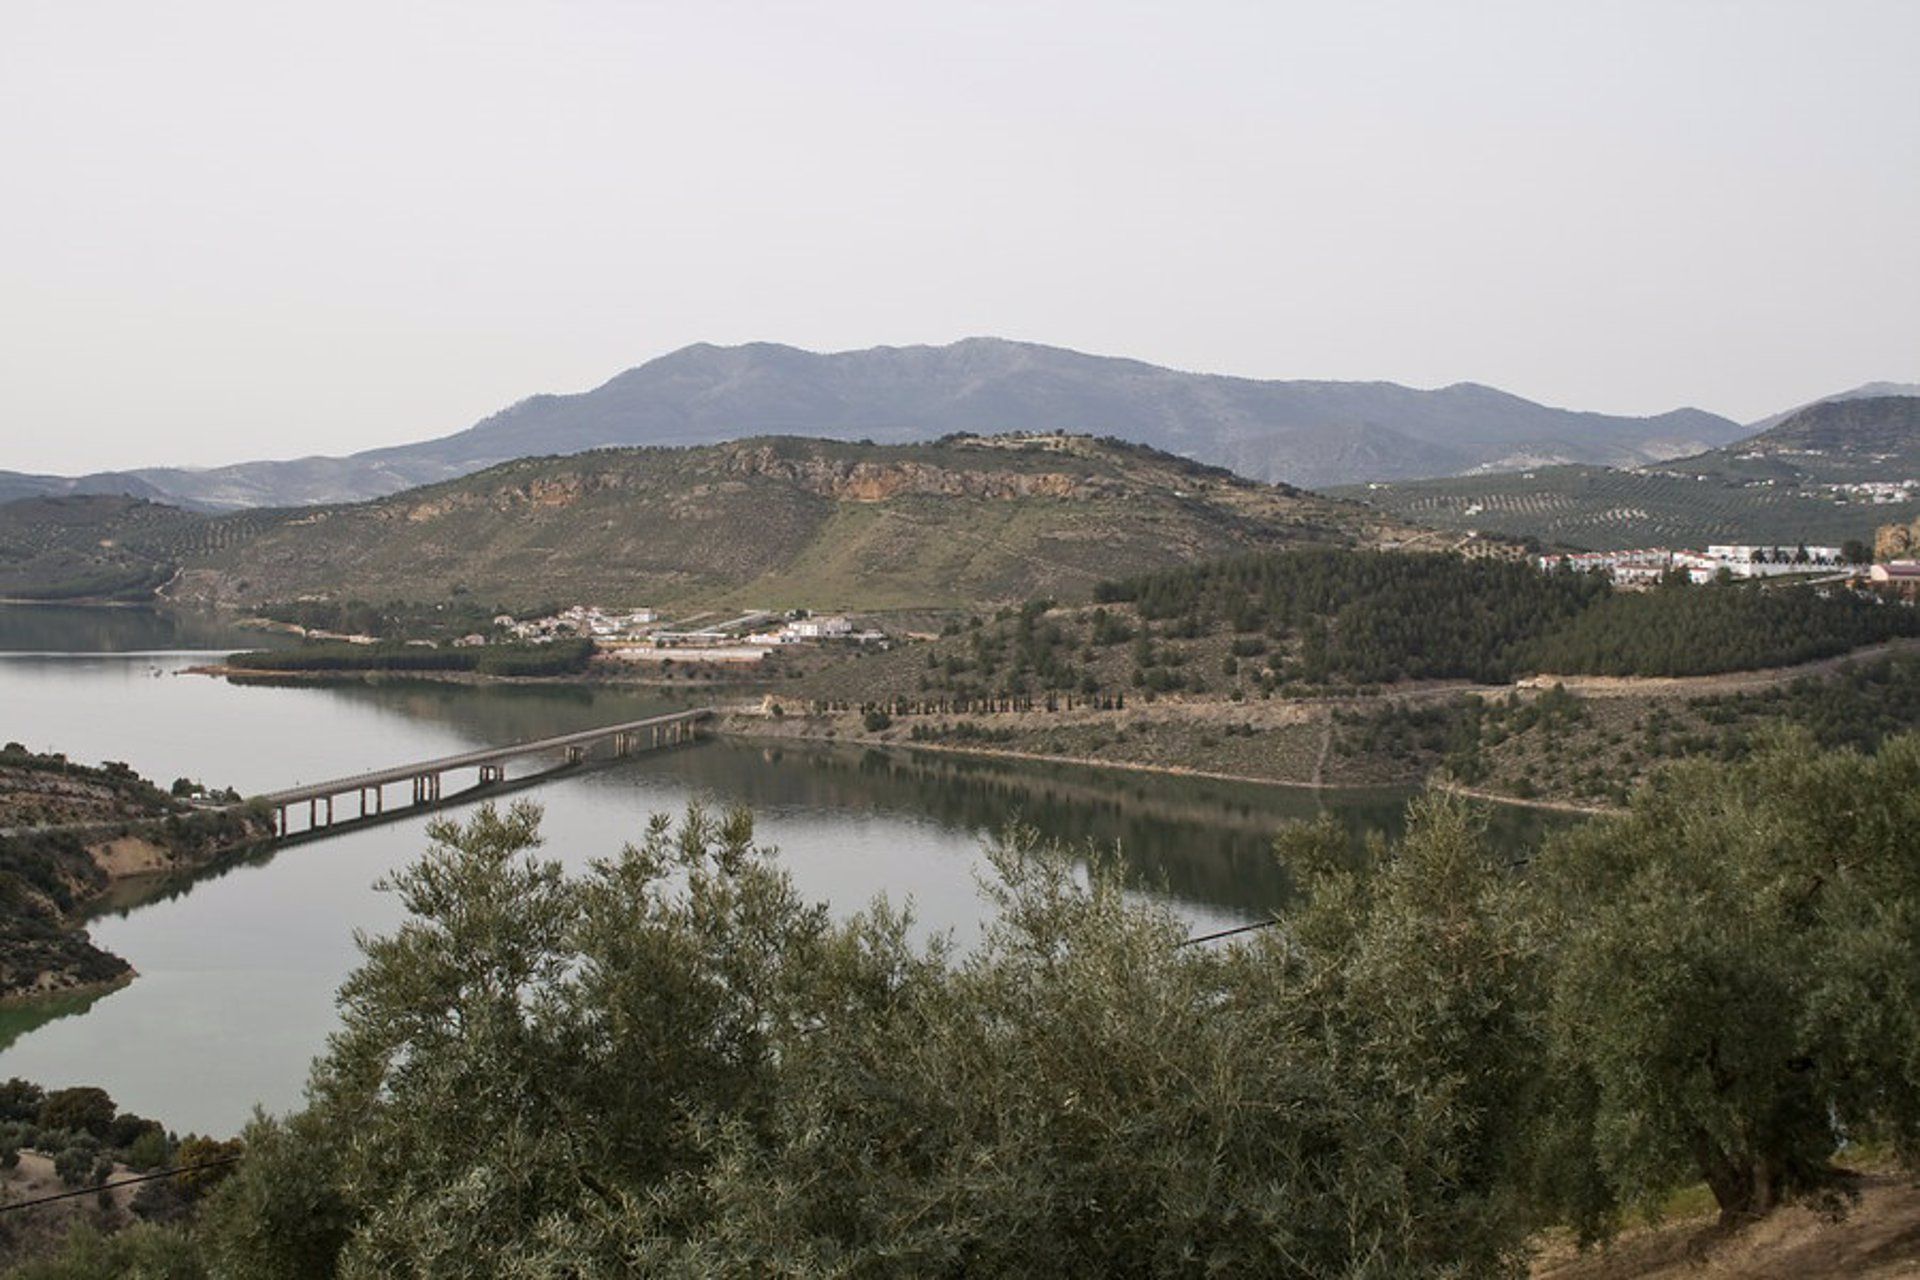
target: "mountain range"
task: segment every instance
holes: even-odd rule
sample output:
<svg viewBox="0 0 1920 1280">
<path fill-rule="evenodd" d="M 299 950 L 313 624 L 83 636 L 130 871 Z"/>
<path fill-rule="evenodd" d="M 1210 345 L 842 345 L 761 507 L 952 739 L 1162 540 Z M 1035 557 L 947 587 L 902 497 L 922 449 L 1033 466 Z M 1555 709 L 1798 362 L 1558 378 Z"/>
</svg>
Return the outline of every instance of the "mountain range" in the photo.
<svg viewBox="0 0 1920 1280">
<path fill-rule="evenodd" d="M 1747 427 L 1693 408 L 1642 418 L 1560 410 L 1472 382 L 1425 391 L 1387 382 L 1273 381 L 1184 372 L 1135 361 L 995 338 L 973 338 L 942 346 L 887 347 L 823 354 L 771 343 L 689 346 L 622 373 L 592 391 L 532 396 L 450 436 L 343 456 L 255 462 L 205 469 L 155 468 L 68 478 L 0 472 L 0 500 L 35 495 L 119 493 L 213 510 L 358 501 L 465 475 L 511 459 L 623 446 L 706 444 L 770 434 L 907 444 L 960 433 L 1067 431 L 1117 437 L 1264 480 L 1312 487 L 1575 462 L 1628 466 L 1700 452 L 1742 438 Z"/>
</svg>

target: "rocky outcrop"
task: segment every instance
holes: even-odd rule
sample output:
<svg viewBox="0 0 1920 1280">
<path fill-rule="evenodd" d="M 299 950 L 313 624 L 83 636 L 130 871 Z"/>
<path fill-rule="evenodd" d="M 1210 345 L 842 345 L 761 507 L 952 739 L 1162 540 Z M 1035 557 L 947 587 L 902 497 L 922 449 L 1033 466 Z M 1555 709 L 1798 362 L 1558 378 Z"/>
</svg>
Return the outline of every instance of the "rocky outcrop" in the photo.
<svg viewBox="0 0 1920 1280">
<path fill-rule="evenodd" d="M 1880 527 L 1876 532 L 1874 548 L 1875 559 L 1880 562 L 1920 558 L 1920 520 L 1910 524 L 1893 524 Z"/>
<path fill-rule="evenodd" d="M 893 462 L 854 461 L 817 456 L 793 458 L 769 446 L 728 451 L 726 470 L 735 476 L 775 478 L 836 501 L 880 502 L 911 494 L 985 500 L 1007 500 L 1038 497 L 1068 500 L 1084 500 L 1123 493 L 1125 487 L 1114 481 L 1056 471 L 1039 472 L 956 469 L 909 461 Z"/>
</svg>

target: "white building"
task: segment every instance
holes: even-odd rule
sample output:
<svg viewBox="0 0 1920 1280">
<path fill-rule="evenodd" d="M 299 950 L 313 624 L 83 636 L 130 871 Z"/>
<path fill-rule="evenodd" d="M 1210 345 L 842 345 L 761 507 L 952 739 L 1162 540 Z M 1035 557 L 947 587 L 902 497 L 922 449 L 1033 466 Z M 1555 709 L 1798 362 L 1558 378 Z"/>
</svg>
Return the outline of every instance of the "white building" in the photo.
<svg viewBox="0 0 1920 1280">
<path fill-rule="evenodd" d="M 853 635 L 853 627 L 849 619 L 843 616 L 815 616 L 789 623 L 785 629 L 797 638 L 806 639 L 844 638 Z"/>
<path fill-rule="evenodd" d="M 1708 546 L 1706 555 L 1718 564 L 1724 566 L 1737 578 L 1755 578 L 1839 568 L 1845 564 L 1840 548 L 1823 546 L 1790 546 L 1730 544 Z"/>
</svg>

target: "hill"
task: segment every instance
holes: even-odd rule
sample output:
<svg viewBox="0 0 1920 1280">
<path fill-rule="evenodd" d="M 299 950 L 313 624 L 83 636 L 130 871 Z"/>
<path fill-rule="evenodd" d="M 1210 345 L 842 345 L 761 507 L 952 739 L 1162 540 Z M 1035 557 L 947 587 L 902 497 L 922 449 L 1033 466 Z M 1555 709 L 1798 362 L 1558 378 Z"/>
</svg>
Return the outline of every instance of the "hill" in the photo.
<svg viewBox="0 0 1920 1280">
<path fill-rule="evenodd" d="M 1785 416 L 1775 426 L 1735 445 L 1631 470 L 1583 466 L 1353 487 L 1334 492 L 1373 502 L 1401 518 L 1453 530 L 1475 529 L 1537 539 L 1545 544 L 1597 548 L 1650 544 L 1701 545 L 1716 542 L 1816 543 L 1834 546 L 1850 538 L 1871 541 L 1876 525 L 1920 516 L 1920 396 L 1854 397 L 1822 402 Z"/>
<path fill-rule="evenodd" d="M 1749 433 L 1761 433 L 1769 430 L 1795 414 L 1818 404 L 1868 398 L 1920 396 L 1920 383 L 1902 383 L 1887 381 L 1874 381 L 1784 410 L 1748 424 Z"/>
<path fill-rule="evenodd" d="M 1819 403 L 1786 416 L 1768 430 L 1727 447 L 1664 463 L 1654 469 L 1805 487 L 1920 479 L 1920 395 L 1844 399 Z"/>
<path fill-rule="evenodd" d="M 274 513 L 250 512 L 221 519 L 138 498 L 99 494 L 24 499 L 0 505 L 0 598 L 42 601 L 77 600 L 141 601 L 151 599 L 184 562 L 208 555 L 283 518 Z"/>
<path fill-rule="evenodd" d="M 1663 470 L 1569 466 L 1519 473 L 1350 486 L 1329 493 L 1372 503 L 1384 513 L 1439 529 L 1534 539 L 1545 545 L 1583 549 L 1605 549 L 1652 545 L 1702 546 L 1714 543 L 1838 544 L 1854 538 L 1870 541 L 1877 525 L 1920 517 L 1920 499 L 1873 503 L 1865 498 L 1711 475 L 1685 475 Z"/>
<path fill-rule="evenodd" d="M 1142 447 L 1084 437 L 971 437 L 896 447 L 774 437 L 696 448 L 615 450 L 515 461 L 476 475 L 361 504 L 211 517 L 127 499 L 41 499 L 0 508 L 0 547 L 34 551 L 16 565 L 16 580 L 42 567 L 63 574 L 61 596 L 93 578 L 131 594 L 180 570 L 170 593 L 195 602 L 244 605 L 310 596 L 394 600 L 466 598 L 516 607 L 580 598 L 641 603 L 883 608 L 958 605 L 1039 595 L 1086 599 L 1094 583 L 1115 574 L 1227 553 L 1302 544 L 1379 545 L 1422 540 L 1427 535 L 1353 504 L 1252 481 Z"/>
<path fill-rule="evenodd" d="M 217 509 L 359 500 L 475 472 L 514 458 L 614 447 L 708 444 L 771 434 L 897 443 L 931 440 L 955 432 L 1090 432 L 1133 441 L 1262 479 L 1309 486 L 1568 462 L 1628 465 L 1700 451 L 1739 438 L 1741 426 L 1691 408 L 1642 419 L 1555 409 L 1468 382 L 1426 391 L 1384 382 L 1270 381 L 1192 373 L 1028 343 L 976 337 L 944 346 L 887 347 L 823 354 L 770 343 L 690 346 L 627 371 L 583 394 L 533 395 L 454 435 L 337 458 L 247 463 L 205 470 L 153 469 L 124 473 L 128 492 Z M 91 477 L 95 490 L 113 478 Z"/>
<path fill-rule="evenodd" d="M 269 830 L 264 815 L 237 809 L 196 808 L 184 797 L 194 784 L 178 784 L 170 795 L 115 761 L 93 768 L 9 743 L 0 749 L 0 1001 L 112 985 L 132 976 L 126 962 L 93 946 L 82 929 L 86 908 L 120 880 L 202 867 L 228 849 L 262 838 Z"/>
</svg>

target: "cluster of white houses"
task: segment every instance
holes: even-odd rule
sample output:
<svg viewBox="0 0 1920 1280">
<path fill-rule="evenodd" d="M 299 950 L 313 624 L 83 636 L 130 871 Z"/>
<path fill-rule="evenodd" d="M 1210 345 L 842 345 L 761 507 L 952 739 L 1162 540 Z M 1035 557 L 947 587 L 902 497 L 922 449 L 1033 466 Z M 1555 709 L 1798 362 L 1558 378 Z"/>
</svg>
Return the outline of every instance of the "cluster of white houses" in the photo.
<svg viewBox="0 0 1920 1280">
<path fill-rule="evenodd" d="M 612 656 L 637 661 L 666 661 L 675 658 L 707 662 L 756 661 L 785 645 L 826 643 L 873 644 L 888 640 L 884 632 L 859 628 L 846 616 L 814 614 L 804 610 L 785 612 L 757 610 L 719 621 L 679 626 L 663 622 L 658 612 L 648 608 L 613 609 L 595 605 L 575 605 L 554 615 L 522 621 L 505 614 L 493 620 L 496 628 L 520 640 L 539 643 L 559 638 L 590 637 Z M 463 642 L 484 643 L 484 637 L 475 635 Z"/>
<path fill-rule="evenodd" d="M 1577 571 L 1606 572 L 1617 585 L 1651 585 L 1673 571 L 1684 571 L 1694 583 L 1713 581 L 1723 570 L 1735 578 L 1753 578 L 1802 573 L 1841 571 L 1849 567 L 1839 547 L 1802 546 L 1711 545 L 1703 552 L 1658 547 L 1604 552 L 1555 554 L 1539 557 L 1539 567 L 1550 570 L 1565 565 Z"/>
<path fill-rule="evenodd" d="M 652 609 L 610 609 L 595 605 L 575 605 L 554 615 L 522 621 L 506 614 L 493 618 L 494 626 L 519 639 L 536 642 L 565 637 L 589 636 L 598 639 L 619 639 L 644 635 L 648 627 L 660 621 L 660 615 Z"/>
<path fill-rule="evenodd" d="M 1836 494 L 1859 501 L 1880 505 L 1909 502 L 1920 496 L 1920 479 L 1902 479 L 1898 480 L 1835 483 L 1830 487 Z"/>
</svg>

